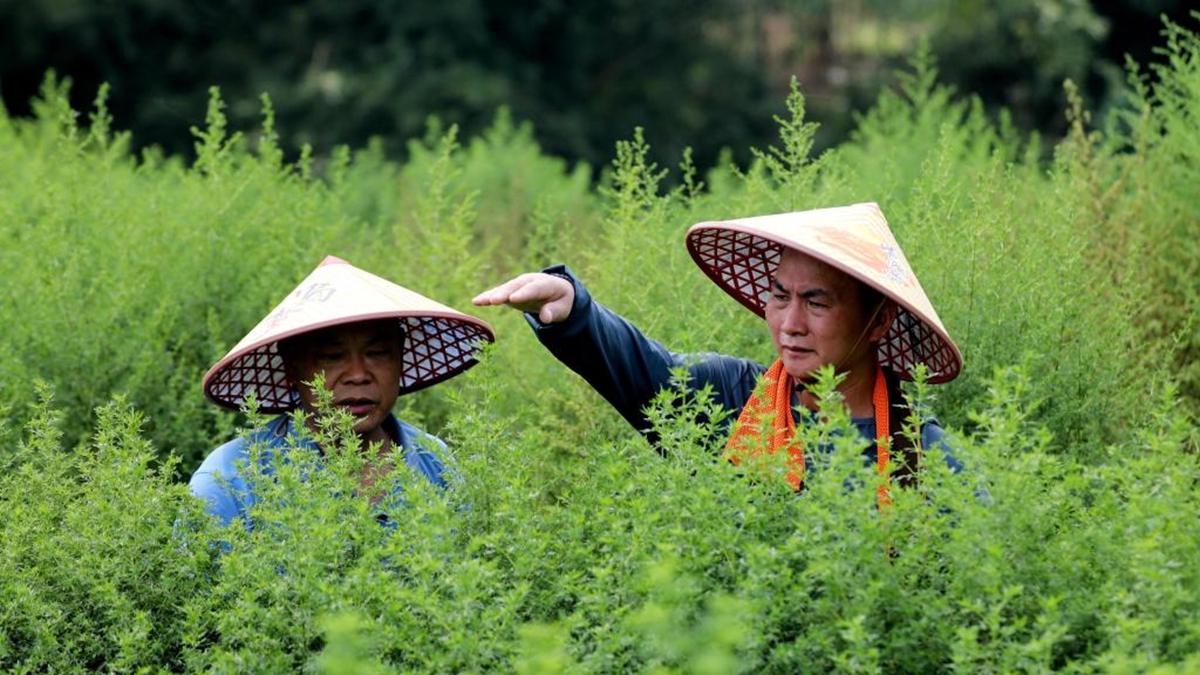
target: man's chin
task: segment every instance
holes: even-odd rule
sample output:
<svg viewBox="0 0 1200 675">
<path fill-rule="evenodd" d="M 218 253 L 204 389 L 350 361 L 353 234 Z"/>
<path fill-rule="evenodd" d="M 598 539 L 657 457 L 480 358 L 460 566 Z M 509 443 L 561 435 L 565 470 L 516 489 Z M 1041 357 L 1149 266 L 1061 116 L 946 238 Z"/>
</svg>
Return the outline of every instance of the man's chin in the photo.
<svg viewBox="0 0 1200 675">
<path fill-rule="evenodd" d="M 813 381 L 817 368 L 813 366 L 811 361 L 807 359 L 791 362 L 785 359 L 784 362 L 784 368 L 794 381 L 808 383 Z"/>
</svg>

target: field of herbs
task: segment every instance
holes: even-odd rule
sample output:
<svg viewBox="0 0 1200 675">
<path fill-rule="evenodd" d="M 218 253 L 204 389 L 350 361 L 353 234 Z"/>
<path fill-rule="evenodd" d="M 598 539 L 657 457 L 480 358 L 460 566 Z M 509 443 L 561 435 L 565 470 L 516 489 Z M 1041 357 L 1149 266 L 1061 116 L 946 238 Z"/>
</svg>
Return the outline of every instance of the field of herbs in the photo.
<svg viewBox="0 0 1200 675">
<path fill-rule="evenodd" d="M 18 673 L 152 672 L 883 673 L 1200 673 L 1200 327 L 1200 34 L 1172 26 L 1163 40 L 1170 61 L 1153 73 L 1130 68 L 1131 97 L 1100 129 L 1068 82 L 1070 135 L 1050 146 L 1018 135 L 969 96 L 938 86 L 935 64 L 918 54 L 896 90 L 883 92 L 849 142 L 814 157 L 800 87 L 788 98 L 777 145 L 757 150 L 754 165 L 697 172 L 685 155 L 677 168 L 647 165 L 648 138 L 633 129 L 608 167 L 572 167 L 539 151 L 530 128 L 501 111 L 486 135 L 467 139 L 433 121 L 400 165 L 374 146 L 284 162 L 267 98 L 260 129 L 228 129 L 214 90 L 191 163 L 151 152 L 132 157 L 99 91 L 93 111 L 70 110 L 63 82 L 48 78 L 32 121 L 0 116 L 0 575 L 0 671 Z M 799 497 L 778 480 L 750 480 L 715 458 L 707 400 L 664 392 L 652 408 L 658 451 L 540 346 L 517 311 L 471 308 L 470 297 L 516 273 L 565 261 L 601 301 L 677 351 L 715 351 L 770 361 L 771 344 L 764 325 L 704 278 L 685 252 L 682 233 L 694 222 L 855 203 L 878 201 L 943 321 L 964 352 L 965 370 L 954 383 L 912 390 L 949 430 L 969 469 L 952 475 L 937 463 L 881 517 L 872 489 L 845 489 L 877 480 L 842 442 Z M 328 253 L 493 323 L 498 339 L 479 366 L 453 381 L 399 400 L 398 415 L 446 439 L 462 481 L 439 493 L 400 469 L 379 487 L 405 486 L 394 530 L 379 526 L 367 501 L 353 496 L 358 456 L 295 454 L 263 488 L 257 518 L 271 527 L 216 529 L 187 492 L 186 479 L 209 450 L 262 419 L 220 411 L 202 396 L 201 375 Z M 803 436 L 815 444 L 850 424 L 834 405 Z"/>
</svg>

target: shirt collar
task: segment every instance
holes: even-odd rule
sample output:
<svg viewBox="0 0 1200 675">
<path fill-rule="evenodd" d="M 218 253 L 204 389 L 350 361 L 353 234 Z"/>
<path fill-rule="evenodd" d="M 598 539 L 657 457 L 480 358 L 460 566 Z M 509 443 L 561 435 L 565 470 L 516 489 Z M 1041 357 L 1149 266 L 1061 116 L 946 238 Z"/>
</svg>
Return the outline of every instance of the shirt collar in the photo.
<svg viewBox="0 0 1200 675">
<path fill-rule="evenodd" d="M 294 444 L 315 445 L 311 438 L 295 432 L 292 422 L 292 417 L 290 413 L 281 415 L 267 425 L 267 431 L 271 440 L 271 445 L 276 445 L 289 440 Z M 385 419 L 381 423 L 381 427 L 397 448 L 406 450 L 405 438 L 398 420 L 395 415 L 389 412 Z"/>
</svg>

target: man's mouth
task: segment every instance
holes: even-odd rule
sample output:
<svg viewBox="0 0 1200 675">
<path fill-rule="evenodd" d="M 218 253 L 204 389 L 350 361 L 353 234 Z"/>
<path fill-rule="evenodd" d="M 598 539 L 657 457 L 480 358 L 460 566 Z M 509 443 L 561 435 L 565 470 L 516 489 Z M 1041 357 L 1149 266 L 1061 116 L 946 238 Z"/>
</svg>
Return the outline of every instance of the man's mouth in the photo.
<svg viewBox="0 0 1200 675">
<path fill-rule="evenodd" d="M 342 407 L 356 417 L 366 416 L 372 412 L 376 405 L 376 401 L 365 398 L 346 398 L 335 402 L 337 406 Z"/>
</svg>

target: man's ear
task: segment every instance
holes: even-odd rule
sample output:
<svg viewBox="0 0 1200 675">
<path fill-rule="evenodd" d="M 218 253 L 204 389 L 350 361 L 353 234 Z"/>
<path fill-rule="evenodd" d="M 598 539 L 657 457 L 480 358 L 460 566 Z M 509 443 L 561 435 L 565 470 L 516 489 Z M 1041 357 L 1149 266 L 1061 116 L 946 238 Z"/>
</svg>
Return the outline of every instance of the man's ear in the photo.
<svg viewBox="0 0 1200 675">
<path fill-rule="evenodd" d="M 877 313 L 874 324 L 869 328 L 868 337 L 869 342 L 873 344 L 881 341 L 888 331 L 898 315 L 898 307 L 895 302 L 889 299 L 884 299 L 881 307 Z"/>
</svg>

